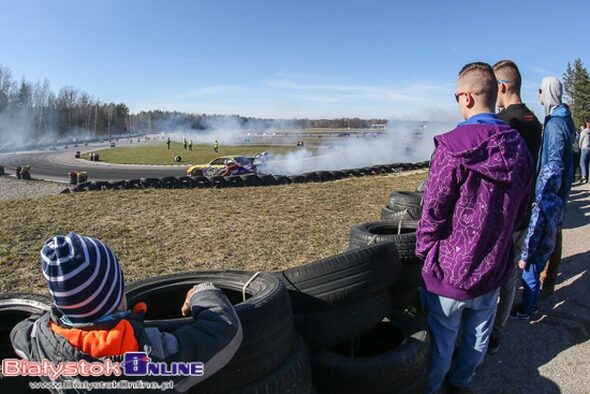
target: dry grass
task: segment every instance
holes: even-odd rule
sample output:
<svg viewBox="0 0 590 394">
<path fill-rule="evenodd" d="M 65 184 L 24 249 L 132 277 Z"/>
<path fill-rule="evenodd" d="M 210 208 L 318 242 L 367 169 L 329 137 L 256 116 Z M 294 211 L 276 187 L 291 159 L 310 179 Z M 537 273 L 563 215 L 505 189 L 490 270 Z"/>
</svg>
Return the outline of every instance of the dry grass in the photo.
<svg viewBox="0 0 590 394">
<path fill-rule="evenodd" d="M 221 189 L 115 191 L 91 192 L 0 202 L 0 276 L 0 292 L 17 291 L 45 292 L 44 284 L 40 270 L 39 251 L 44 240 L 52 235 L 73 231 L 103 240 L 116 252 L 128 281 L 165 273 L 202 269 L 278 270 L 307 263 L 336 253 L 346 248 L 349 229 L 354 224 L 379 218 L 381 208 L 387 201 L 389 193 L 394 190 L 413 190 L 425 177 L 425 170 L 401 175 L 355 178 L 331 182 L 282 186 Z"/>
</svg>

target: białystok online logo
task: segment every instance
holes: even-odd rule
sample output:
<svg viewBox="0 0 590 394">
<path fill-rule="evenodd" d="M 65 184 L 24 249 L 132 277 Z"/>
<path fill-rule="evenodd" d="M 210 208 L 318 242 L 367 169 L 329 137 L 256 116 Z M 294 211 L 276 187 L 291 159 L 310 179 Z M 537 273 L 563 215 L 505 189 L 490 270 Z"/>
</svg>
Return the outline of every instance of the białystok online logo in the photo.
<svg viewBox="0 0 590 394">
<path fill-rule="evenodd" d="M 62 362 L 56 363 L 46 360 L 39 362 L 16 359 L 2 359 L 2 375 L 6 377 L 23 376 L 48 376 L 52 381 L 60 377 L 91 376 L 188 376 L 204 376 L 204 366 L 202 362 L 152 362 L 147 352 L 129 352 L 124 354 L 123 362 L 114 362 L 108 359 L 103 362 L 89 362 L 85 360 L 74 362 Z"/>
</svg>

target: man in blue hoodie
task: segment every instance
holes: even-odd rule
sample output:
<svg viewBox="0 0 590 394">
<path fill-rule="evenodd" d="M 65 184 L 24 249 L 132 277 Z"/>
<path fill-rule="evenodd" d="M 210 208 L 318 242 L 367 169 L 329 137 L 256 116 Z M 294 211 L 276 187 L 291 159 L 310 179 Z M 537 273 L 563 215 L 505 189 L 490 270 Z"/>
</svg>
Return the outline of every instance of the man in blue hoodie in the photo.
<svg viewBox="0 0 590 394">
<path fill-rule="evenodd" d="M 562 83 L 555 77 L 546 77 L 542 81 L 539 91 L 540 101 L 544 107 L 546 115 L 544 126 L 543 142 L 539 156 L 538 173 L 540 174 L 546 166 L 553 163 L 563 170 L 557 194 L 561 199 L 564 208 L 567 202 L 573 179 L 573 144 L 575 136 L 575 127 L 569 110 L 562 102 Z M 531 264 L 522 255 L 521 258 L 526 264 L 519 264 L 526 267 L 523 273 L 523 283 L 525 290 L 523 297 L 523 303 L 512 311 L 511 317 L 530 320 L 531 314 L 536 310 L 540 284 L 541 279 L 544 296 L 552 293 L 554 288 L 561 258 L 561 229 L 563 217 L 562 213 L 556 223 L 554 249 L 547 265 L 546 271 L 539 279 L 539 274 L 543 270 L 545 263 Z M 534 223 L 529 223 L 529 232 L 534 232 Z"/>
</svg>

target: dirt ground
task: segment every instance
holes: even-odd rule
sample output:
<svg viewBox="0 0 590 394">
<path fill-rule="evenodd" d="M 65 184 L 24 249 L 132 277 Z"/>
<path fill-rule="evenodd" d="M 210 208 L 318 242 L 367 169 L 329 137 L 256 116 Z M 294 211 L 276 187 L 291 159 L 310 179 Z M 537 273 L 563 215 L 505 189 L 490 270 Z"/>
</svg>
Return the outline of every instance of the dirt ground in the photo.
<svg viewBox="0 0 590 394">
<path fill-rule="evenodd" d="M 588 270 L 590 266 L 590 185 L 574 186 L 566 210 L 563 233 L 563 252 L 558 283 L 554 294 L 540 303 L 540 315 L 533 321 L 509 320 L 504 331 L 499 352 L 494 355 L 489 355 L 477 372 L 471 388 L 476 393 L 590 393 L 590 285 Z M 521 299 L 519 292 L 516 299 L 517 303 Z"/>
</svg>

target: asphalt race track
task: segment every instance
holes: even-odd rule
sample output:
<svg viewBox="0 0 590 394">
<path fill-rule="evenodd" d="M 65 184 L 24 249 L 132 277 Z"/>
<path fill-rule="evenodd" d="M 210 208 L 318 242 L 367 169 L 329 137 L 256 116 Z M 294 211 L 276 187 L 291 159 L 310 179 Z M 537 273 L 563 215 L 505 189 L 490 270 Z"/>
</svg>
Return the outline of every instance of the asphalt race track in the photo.
<svg viewBox="0 0 590 394">
<path fill-rule="evenodd" d="M 75 151 L 79 150 L 82 154 L 108 147 L 109 143 L 93 143 L 86 146 L 75 147 L 72 145 L 66 148 L 62 145 L 55 150 L 41 150 L 0 154 L 0 165 L 5 166 L 5 173 L 14 174 L 17 166 L 30 165 L 32 178 L 68 182 L 69 178 L 68 173 L 72 171 L 78 172 L 86 170 L 90 181 L 113 181 L 145 177 L 184 176 L 188 165 L 126 165 L 96 162 L 74 158 Z"/>
</svg>

